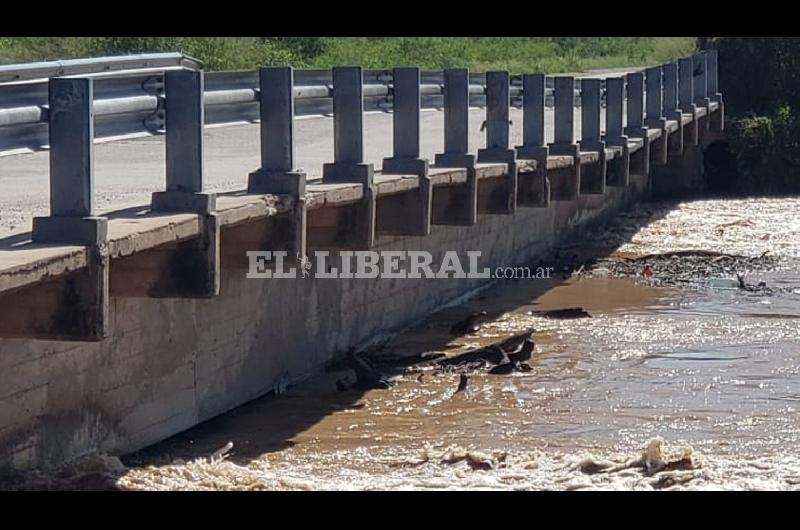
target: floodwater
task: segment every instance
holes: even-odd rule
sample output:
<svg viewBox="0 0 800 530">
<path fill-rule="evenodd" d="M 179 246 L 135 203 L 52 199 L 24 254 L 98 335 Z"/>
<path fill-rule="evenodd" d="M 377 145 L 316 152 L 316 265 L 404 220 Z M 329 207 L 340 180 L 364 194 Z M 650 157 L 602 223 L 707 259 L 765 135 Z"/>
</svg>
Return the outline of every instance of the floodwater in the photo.
<svg viewBox="0 0 800 530">
<path fill-rule="evenodd" d="M 560 254 L 618 258 L 696 250 L 752 257 L 746 270 L 697 269 L 696 282 L 666 285 L 658 265 L 652 265 L 652 276 L 619 277 L 605 267 L 587 265 L 577 274 L 564 274 L 549 280 L 517 280 L 494 287 L 462 306 L 447 309 L 391 341 L 384 349 L 395 354 L 441 351 L 457 352 L 534 327 L 536 347 L 529 372 L 490 376 L 484 369 L 471 372 L 466 390 L 456 394 L 460 374 L 411 367 L 398 373 L 390 390 L 337 392 L 336 381 L 347 377 L 347 371 L 325 373 L 278 396 L 264 398 L 129 458 L 114 486 L 124 489 L 788 489 L 800 488 L 800 310 L 800 199 L 750 199 L 689 202 L 677 205 L 641 204 L 589 238 L 594 244 L 564 245 Z M 474 336 L 450 337 L 450 324 L 476 310 L 486 310 L 491 318 Z M 546 319 L 531 311 L 582 306 L 592 318 Z M 734 288 L 718 278 L 735 279 L 738 272 L 750 286 L 763 281 L 768 290 Z M 226 454 L 212 454 L 230 441 L 234 444 Z M 773 258 L 766 267 L 758 261 L 766 256 Z"/>
</svg>

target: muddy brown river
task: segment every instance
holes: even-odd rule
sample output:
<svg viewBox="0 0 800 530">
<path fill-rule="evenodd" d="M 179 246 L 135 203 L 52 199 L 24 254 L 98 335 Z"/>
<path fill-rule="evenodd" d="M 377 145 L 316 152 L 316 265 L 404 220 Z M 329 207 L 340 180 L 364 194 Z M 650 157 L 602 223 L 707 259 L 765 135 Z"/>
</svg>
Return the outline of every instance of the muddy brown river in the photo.
<svg viewBox="0 0 800 530">
<path fill-rule="evenodd" d="M 459 352 L 533 327 L 536 346 L 528 372 L 492 376 L 482 369 L 470 373 L 466 391 L 456 393 L 460 375 L 416 367 L 398 371 L 389 390 L 338 392 L 335 381 L 347 377 L 348 371 L 325 372 L 276 396 L 265 397 L 122 461 L 96 456 L 93 465 L 110 469 L 113 488 L 133 489 L 800 489 L 800 237 L 800 199 L 747 199 L 640 205 L 582 241 L 562 246 L 559 259 L 573 260 L 566 272 L 550 280 L 506 281 L 460 306 L 448 308 L 392 340 L 382 350 L 397 354 L 418 354 L 425 351 Z M 450 337 L 449 326 L 456 320 L 482 309 L 491 317 L 476 335 Z M 582 306 L 591 318 L 547 319 L 537 311 Z M 624 262 L 626 275 L 615 267 Z M 647 265 L 653 276 L 641 275 Z"/>
</svg>

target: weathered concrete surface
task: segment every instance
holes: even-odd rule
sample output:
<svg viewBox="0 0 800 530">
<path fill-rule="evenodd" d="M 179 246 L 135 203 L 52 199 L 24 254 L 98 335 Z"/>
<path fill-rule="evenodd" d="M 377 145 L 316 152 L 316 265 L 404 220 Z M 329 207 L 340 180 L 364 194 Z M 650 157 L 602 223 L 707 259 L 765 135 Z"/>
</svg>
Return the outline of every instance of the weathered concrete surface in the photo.
<svg viewBox="0 0 800 530">
<path fill-rule="evenodd" d="M 482 287 L 487 279 L 245 279 L 245 271 L 223 262 L 221 294 L 213 299 L 110 298 L 110 337 L 101 343 L 75 343 L 9 339 L 0 340 L 0 469 L 51 465 L 93 449 L 121 453 L 134 450 L 185 429 L 265 393 L 287 381 L 309 376 L 339 350 L 407 325 L 470 290 Z M 518 208 L 514 215 L 481 216 L 472 227 L 434 226 L 429 237 L 377 237 L 375 250 L 429 250 L 438 262 L 446 250 L 482 250 L 482 267 L 519 265 L 540 254 L 563 236 L 623 207 L 645 192 L 644 178 L 633 178 L 630 188 L 609 188 L 605 196 L 585 196 L 574 202 L 552 202 L 549 208 Z"/>
</svg>

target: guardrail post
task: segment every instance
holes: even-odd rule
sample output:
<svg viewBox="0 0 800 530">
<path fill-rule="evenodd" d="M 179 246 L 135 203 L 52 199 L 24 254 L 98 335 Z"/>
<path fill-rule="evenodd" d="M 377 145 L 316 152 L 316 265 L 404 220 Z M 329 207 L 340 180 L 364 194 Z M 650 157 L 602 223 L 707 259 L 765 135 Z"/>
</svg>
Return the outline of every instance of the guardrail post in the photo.
<svg viewBox="0 0 800 530">
<path fill-rule="evenodd" d="M 713 101 L 718 103 L 719 108 L 716 112 L 715 118 L 711 125 L 714 130 L 720 132 L 724 129 L 724 105 L 722 95 L 719 90 L 718 63 L 718 50 L 714 49 L 705 50 L 708 71 L 707 84 L 707 93 L 709 98 Z"/>
<path fill-rule="evenodd" d="M 635 153 L 632 157 L 639 158 L 639 162 L 631 171 L 649 177 L 650 140 L 649 142 L 648 129 L 644 125 L 644 75 L 640 72 L 631 73 L 626 75 L 627 87 L 627 121 L 626 134 L 631 137 L 636 138 L 640 138 L 643 143 L 641 150 L 641 154 Z"/>
<path fill-rule="evenodd" d="M 469 71 L 464 68 L 449 68 L 444 71 L 444 152 L 435 155 L 435 165 L 442 167 L 473 167 L 475 163 L 475 155 L 469 153 Z"/>
<path fill-rule="evenodd" d="M 421 106 L 420 79 L 420 69 L 415 67 L 402 67 L 393 69 L 393 157 L 383 159 L 382 172 L 387 175 L 398 174 L 408 174 L 417 175 L 419 179 L 419 202 L 411 205 L 415 212 L 407 212 L 415 221 L 411 229 L 412 235 L 429 235 L 431 223 L 432 189 L 429 174 L 429 161 L 420 157 L 420 110 Z"/>
<path fill-rule="evenodd" d="M 151 207 L 152 211 L 165 211 L 176 212 L 189 211 L 205 214 L 215 210 L 216 194 L 204 193 L 204 162 L 203 158 L 204 110 L 204 83 L 202 71 L 181 70 L 167 72 L 165 76 L 166 176 L 166 191 L 153 193 Z"/>
<path fill-rule="evenodd" d="M 506 209 L 507 213 L 512 213 L 516 210 L 518 170 L 516 160 L 516 151 L 510 148 L 510 118 L 509 114 L 510 100 L 510 77 L 508 71 L 494 71 L 486 73 L 486 148 L 478 150 L 478 162 L 498 162 L 507 164 L 508 170 L 508 201 Z"/>
<path fill-rule="evenodd" d="M 580 192 L 580 178 L 581 166 L 580 149 L 574 138 L 574 108 L 575 94 L 573 77 L 554 77 L 554 142 L 549 145 L 549 153 L 553 156 L 571 156 L 573 160 L 573 176 L 567 181 L 554 186 L 552 200 L 576 200 Z"/>
<path fill-rule="evenodd" d="M 35 217 L 32 236 L 34 242 L 60 244 L 94 245 L 106 242 L 107 222 L 105 217 L 95 217 L 94 204 L 94 158 L 93 142 L 94 138 L 93 83 L 92 79 L 64 78 L 52 78 L 49 82 L 50 204 L 50 217 Z"/>
<path fill-rule="evenodd" d="M 695 98 L 699 105 L 700 106 L 707 106 L 708 99 L 707 88 L 707 55 L 704 53 L 697 53 L 692 56 L 693 66 L 693 73 L 694 85 L 693 89 Z"/>
<path fill-rule="evenodd" d="M 601 139 L 601 79 L 581 79 L 581 138 L 579 143 L 580 151 L 597 152 L 598 156 L 597 171 L 590 176 L 585 170 L 581 176 L 581 193 L 592 194 L 605 194 L 607 168 L 606 163 L 606 144 Z"/>
<path fill-rule="evenodd" d="M 50 322 L 37 324 L 43 336 L 97 340 L 107 335 L 108 311 L 109 260 L 107 248 L 107 218 L 95 216 L 93 160 L 94 123 L 93 104 L 93 80 L 83 78 L 51 78 L 48 85 L 50 162 L 50 216 L 33 218 L 32 239 L 34 243 L 87 246 L 87 268 L 66 281 L 64 295 L 60 302 L 64 307 L 54 308 L 55 315 Z"/>
<path fill-rule="evenodd" d="M 306 176 L 306 172 L 295 167 L 294 110 L 294 73 L 292 67 L 268 67 L 259 69 L 260 139 L 261 167 L 249 175 L 248 186 L 248 193 L 304 195 Z"/>
<path fill-rule="evenodd" d="M 361 67 L 336 67 L 332 69 L 333 79 L 334 141 L 334 162 L 323 164 L 323 182 L 358 182 L 364 184 L 365 188 L 373 188 L 374 170 L 373 164 L 364 163 L 363 136 L 363 75 Z"/>
<path fill-rule="evenodd" d="M 534 197 L 531 201 L 527 201 L 527 193 L 522 193 L 521 205 L 548 206 L 550 201 L 550 183 L 547 177 L 547 161 L 549 153 L 549 149 L 545 142 L 545 109 L 546 83 L 544 74 L 525 74 L 522 79 L 523 91 L 523 144 L 517 147 L 517 158 L 527 160 L 534 160 L 536 164 L 532 193 Z"/>
<path fill-rule="evenodd" d="M 444 70 L 444 152 L 435 154 L 435 163 L 436 167 L 455 168 L 464 168 L 466 172 L 466 198 L 465 204 L 461 204 L 462 209 L 454 216 L 458 218 L 457 224 L 472 225 L 477 222 L 477 212 L 478 190 L 477 173 L 475 168 L 476 156 L 469 151 L 469 70 L 464 68 L 450 68 Z"/>
<path fill-rule="evenodd" d="M 358 207 L 356 226 L 358 234 L 355 238 L 354 248 L 370 248 L 374 242 L 376 197 L 374 183 L 374 165 L 364 162 L 363 135 L 363 69 L 357 65 L 347 67 L 333 67 L 332 72 L 333 85 L 334 137 L 334 162 L 323 164 L 323 183 L 362 183 L 364 199 Z"/>
<path fill-rule="evenodd" d="M 645 71 L 646 83 L 646 119 L 645 123 L 648 128 L 660 129 L 661 133 L 661 137 L 658 143 L 657 153 L 654 156 L 657 163 L 662 165 L 667 163 L 668 157 L 668 143 L 669 133 L 667 127 L 667 119 L 662 115 L 663 107 L 662 99 L 663 81 L 663 73 L 661 65 L 655 67 L 649 68 Z"/>
<path fill-rule="evenodd" d="M 692 122 L 686 126 L 689 127 L 688 143 L 691 145 L 697 145 L 699 140 L 697 119 L 697 107 L 694 100 L 693 67 L 693 59 L 689 57 L 679 59 L 678 63 L 679 75 L 679 104 L 682 112 L 687 113 L 692 115 Z M 687 145 L 687 137 L 684 133 L 684 145 Z"/>
<path fill-rule="evenodd" d="M 693 58 L 681 58 L 679 61 L 679 103 L 681 110 L 685 113 L 690 113 L 694 114 L 696 107 L 694 100 L 693 67 Z"/>
<path fill-rule="evenodd" d="M 669 120 L 677 121 L 677 129 L 671 137 L 671 152 L 679 155 L 683 153 L 683 138 L 682 113 L 680 108 L 678 96 L 679 92 L 678 69 L 678 63 L 673 62 L 662 65 L 664 86 L 663 90 L 662 113 Z"/>
<path fill-rule="evenodd" d="M 294 72 L 292 67 L 268 67 L 259 69 L 260 136 L 261 167 L 248 176 L 248 193 L 257 194 L 280 194 L 293 196 L 295 203 L 292 222 L 294 233 L 292 240 L 292 248 L 288 250 L 297 259 L 302 259 L 306 254 L 306 221 L 307 217 L 305 197 L 306 173 L 295 166 L 294 110 Z"/>
<path fill-rule="evenodd" d="M 542 163 L 546 166 L 546 160 L 549 153 L 549 149 L 545 142 L 545 97 L 546 91 L 544 74 L 524 74 L 523 79 L 523 144 L 517 147 L 517 158 L 535 160 Z"/>
<path fill-rule="evenodd" d="M 697 53 L 692 56 L 694 88 L 693 89 L 695 101 L 698 107 L 706 109 L 706 115 L 702 122 L 703 130 L 707 132 L 710 128 L 710 99 L 707 93 L 707 54 L 702 53 Z"/>
<path fill-rule="evenodd" d="M 623 129 L 625 82 L 624 77 L 606 78 L 606 129 L 605 140 L 607 145 L 621 148 L 621 154 L 607 175 L 607 184 L 613 186 L 629 186 L 629 173 L 630 155 L 627 136 L 623 134 Z"/>
<path fill-rule="evenodd" d="M 605 139 L 607 144 L 613 146 L 627 146 L 628 137 L 623 134 L 624 100 L 625 83 L 624 78 L 606 78 L 606 134 Z"/>
</svg>

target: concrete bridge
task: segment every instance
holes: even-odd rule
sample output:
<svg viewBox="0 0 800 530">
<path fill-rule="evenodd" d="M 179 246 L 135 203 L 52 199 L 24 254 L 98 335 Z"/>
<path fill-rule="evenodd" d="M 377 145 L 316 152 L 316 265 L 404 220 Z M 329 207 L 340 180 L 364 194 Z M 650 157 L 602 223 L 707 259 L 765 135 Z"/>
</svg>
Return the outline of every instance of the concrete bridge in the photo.
<svg viewBox="0 0 800 530">
<path fill-rule="evenodd" d="M 165 72 L 164 138 L 96 144 L 92 77 L 53 77 L 48 84 L 49 151 L 0 158 L 0 208 L 16 205 L 17 214 L 1 213 L 0 252 L 0 470 L 54 465 L 87 451 L 129 452 L 164 438 L 316 371 L 339 351 L 405 327 L 446 304 L 487 285 L 484 279 L 301 279 L 246 280 L 247 250 L 280 250 L 297 260 L 318 250 L 426 250 L 439 257 L 446 251 L 482 250 L 487 266 L 523 264 L 547 251 L 567 235 L 642 198 L 696 193 L 702 189 L 702 148 L 723 131 L 723 101 L 717 85 L 717 54 L 711 51 L 617 78 L 581 79 L 577 110 L 574 76 L 557 76 L 552 83 L 553 112 L 547 106 L 549 80 L 543 75 L 510 76 L 507 72 L 487 72 L 480 96 L 486 110 L 475 109 L 475 88 L 467 69 L 443 71 L 442 112 L 422 112 L 425 85 L 417 68 L 395 68 L 389 80 L 392 114 L 365 114 L 364 72 L 355 66 L 332 69 L 333 119 L 295 119 L 295 72 L 289 68 L 262 68 L 258 73 L 259 124 L 203 130 L 208 100 L 202 71 L 188 67 Z M 49 162 L 49 209 L 35 188 L 48 173 Z M 161 180 L 162 185 L 142 207 L 142 189 Z"/>
</svg>

